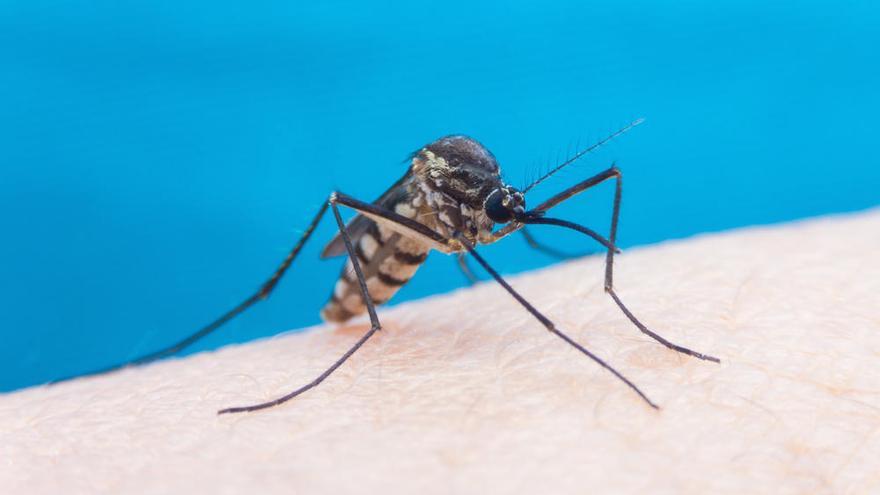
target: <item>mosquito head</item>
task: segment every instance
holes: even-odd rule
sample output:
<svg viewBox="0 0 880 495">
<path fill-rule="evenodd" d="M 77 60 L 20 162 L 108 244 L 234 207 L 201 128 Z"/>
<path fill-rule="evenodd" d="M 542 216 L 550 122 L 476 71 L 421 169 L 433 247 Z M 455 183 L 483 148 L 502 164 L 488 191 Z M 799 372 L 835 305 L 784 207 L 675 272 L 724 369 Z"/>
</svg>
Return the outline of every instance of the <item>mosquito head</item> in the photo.
<svg viewBox="0 0 880 495">
<path fill-rule="evenodd" d="M 510 186 L 504 185 L 492 191 L 486 198 L 483 205 L 483 208 L 487 216 L 495 223 L 506 223 L 525 214 L 525 199 L 523 194 L 518 190 Z"/>
<path fill-rule="evenodd" d="M 525 200 L 522 192 L 504 183 L 499 165 L 491 152 L 476 140 L 465 136 L 453 135 L 436 140 L 423 148 L 413 156 L 412 171 L 417 180 L 418 189 L 413 203 L 426 205 L 430 212 L 419 219 L 444 234 L 459 233 L 472 242 L 490 243 L 495 241 L 494 232 L 495 226 L 522 218 L 525 214 Z"/>
</svg>

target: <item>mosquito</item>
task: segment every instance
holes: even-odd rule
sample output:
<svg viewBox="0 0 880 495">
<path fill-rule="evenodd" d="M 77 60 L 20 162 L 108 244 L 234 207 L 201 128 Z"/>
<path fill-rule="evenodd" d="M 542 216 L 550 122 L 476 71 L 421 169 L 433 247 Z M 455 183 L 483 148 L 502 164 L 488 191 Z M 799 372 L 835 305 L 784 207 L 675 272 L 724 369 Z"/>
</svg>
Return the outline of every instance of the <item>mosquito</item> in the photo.
<svg viewBox="0 0 880 495">
<path fill-rule="evenodd" d="M 642 332 L 671 350 L 703 360 L 719 363 L 719 359 L 670 342 L 644 325 L 628 308 L 617 294 L 613 285 L 613 256 L 620 252 L 615 246 L 622 191 L 622 174 L 615 165 L 554 195 L 534 208 L 526 209 L 525 194 L 564 168 L 641 123 L 639 118 L 560 163 L 521 191 L 502 180 L 499 164 L 493 154 L 475 139 L 461 135 L 444 136 L 413 153 L 407 172 L 375 201 L 369 204 L 337 191 L 331 193 L 287 256 L 255 293 L 208 325 L 175 344 L 133 360 L 87 374 L 102 374 L 126 367 L 141 365 L 175 354 L 211 333 L 258 302 L 267 299 L 310 238 L 328 210 L 332 210 L 339 232 L 324 248 L 321 258 L 348 256 L 342 272 L 320 316 L 327 322 L 341 323 L 366 312 L 372 326 L 354 345 L 313 381 L 285 395 L 263 403 L 219 410 L 218 414 L 250 412 L 278 406 L 319 385 L 341 366 L 382 328 L 376 307 L 385 303 L 413 276 L 432 250 L 458 256 L 460 265 L 470 279 L 475 278 L 464 260 L 468 254 L 508 293 L 547 330 L 573 347 L 620 380 L 652 408 L 660 409 L 638 386 L 605 361 L 567 335 L 509 284 L 476 250 L 477 245 L 494 243 L 520 230 L 531 246 L 552 254 L 554 250 L 540 244 L 524 228 L 531 225 L 549 225 L 570 229 L 590 237 L 605 249 L 604 289 L 628 319 Z M 548 216 L 549 210 L 572 197 L 609 180 L 614 180 L 615 188 L 608 239 L 584 225 Z M 340 205 L 354 210 L 358 214 L 346 225 L 340 213 Z"/>
</svg>

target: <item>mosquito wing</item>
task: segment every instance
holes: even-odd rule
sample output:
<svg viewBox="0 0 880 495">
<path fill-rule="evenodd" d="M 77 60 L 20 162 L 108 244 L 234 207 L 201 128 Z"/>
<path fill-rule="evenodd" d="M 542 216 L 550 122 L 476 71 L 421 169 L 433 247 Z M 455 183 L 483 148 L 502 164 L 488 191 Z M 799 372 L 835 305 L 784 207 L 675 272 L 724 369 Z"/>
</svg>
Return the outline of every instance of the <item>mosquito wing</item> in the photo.
<svg viewBox="0 0 880 495">
<path fill-rule="evenodd" d="M 373 202 L 374 205 L 393 210 L 394 206 L 407 194 L 405 182 L 411 177 L 411 172 L 408 170 L 406 174 L 397 181 L 384 193 L 379 198 Z M 370 227 L 375 222 L 366 216 L 359 214 L 350 221 L 346 226 L 346 231 L 354 244 Z M 321 258 L 331 258 L 347 254 L 345 244 L 341 234 L 337 234 L 325 247 L 321 254 Z"/>
</svg>

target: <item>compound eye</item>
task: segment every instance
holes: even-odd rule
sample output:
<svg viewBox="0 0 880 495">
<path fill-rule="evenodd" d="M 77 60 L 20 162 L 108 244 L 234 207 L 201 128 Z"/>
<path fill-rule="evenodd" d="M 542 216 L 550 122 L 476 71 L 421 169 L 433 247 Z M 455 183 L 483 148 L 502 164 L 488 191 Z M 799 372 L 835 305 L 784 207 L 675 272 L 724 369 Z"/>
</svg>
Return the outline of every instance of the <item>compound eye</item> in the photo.
<svg viewBox="0 0 880 495">
<path fill-rule="evenodd" d="M 512 202 L 511 197 L 499 189 L 495 189 L 487 198 L 484 205 L 485 211 L 488 217 L 495 223 L 507 223 L 514 217 L 510 207 Z"/>
</svg>

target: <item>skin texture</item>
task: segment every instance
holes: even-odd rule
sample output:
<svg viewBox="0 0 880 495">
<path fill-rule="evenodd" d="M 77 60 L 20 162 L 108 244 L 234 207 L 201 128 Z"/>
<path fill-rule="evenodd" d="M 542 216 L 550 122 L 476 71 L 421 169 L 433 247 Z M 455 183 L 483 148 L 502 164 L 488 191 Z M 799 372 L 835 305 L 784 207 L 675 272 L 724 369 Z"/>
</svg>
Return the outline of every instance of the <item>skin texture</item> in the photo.
<svg viewBox="0 0 880 495">
<path fill-rule="evenodd" d="M 654 411 L 608 373 L 547 332 L 495 284 L 491 283 L 380 311 L 385 329 L 321 386 L 276 409 L 251 414 L 215 416 L 216 409 L 271 399 L 314 378 L 370 327 L 361 319 L 339 328 L 321 328 L 50 387 L 40 387 L 0 396 L 0 493 L 599 493 L 879 493 L 880 481 L 880 209 L 863 213 L 706 236 L 631 250 L 618 257 L 615 280 L 621 296 L 648 326 L 674 341 L 722 358 L 721 366 L 678 355 L 640 334 L 602 291 L 602 258 L 592 257 L 509 279 L 511 284 L 573 337 L 633 379 L 663 410 Z"/>
</svg>

